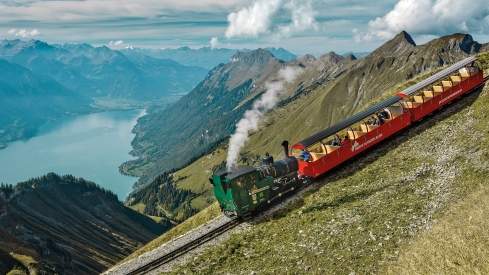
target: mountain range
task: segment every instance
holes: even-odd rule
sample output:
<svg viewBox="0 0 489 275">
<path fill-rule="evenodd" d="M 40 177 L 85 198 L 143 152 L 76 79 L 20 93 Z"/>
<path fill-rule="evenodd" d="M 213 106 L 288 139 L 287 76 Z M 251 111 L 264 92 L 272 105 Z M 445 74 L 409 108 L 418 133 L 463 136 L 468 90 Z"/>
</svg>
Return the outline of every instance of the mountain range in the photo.
<svg viewBox="0 0 489 275">
<path fill-rule="evenodd" d="M 22 66 L 41 76 L 48 76 L 67 88 L 89 97 L 99 97 L 120 98 L 130 100 L 149 101 L 160 100 L 166 96 L 188 92 L 199 81 L 205 76 L 207 70 L 202 68 L 185 66 L 168 59 L 158 59 L 143 55 L 129 57 L 120 52 L 104 46 L 96 47 L 86 44 L 51 45 L 37 40 L 24 41 L 20 40 L 5 40 L 0 43 L 0 58 Z"/>
<path fill-rule="evenodd" d="M 91 101 L 88 97 L 68 89 L 53 79 L 48 76 L 38 75 L 23 66 L 0 59 L 0 95 L 1 99 L 0 104 L 0 149 L 8 142 L 28 137 L 35 135 L 39 126 L 50 121 L 67 116 L 89 112 Z"/>
<path fill-rule="evenodd" d="M 174 49 L 151 49 L 131 48 L 123 49 L 122 52 L 129 56 L 133 54 L 142 54 L 156 58 L 163 59 L 170 59 L 187 66 L 195 66 L 205 68 L 209 70 L 221 64 L 228 63 L 231 58 L 238 50 L 234 49 L 204 47 L 195 49 L 188 47 L 181 47 Z M 296 55 L 282 48 L 264 48 L 271 53 L 277 58 L 285 61 L 289 61 L 295 59 Z M 240 49 L 240 52 L 251 51 L 247 49 Z"/>
<path fill-rule="evenodd" d="M 462 58 L 489 50 L 489 44 L 479 44 L 468 34 L 455 34 L 439 38 L 418 46 L 408 33 L 402 32 L 363 58 L 331 52 L 318 57 L 307 55 L 290 60 L 280 59 L 267 49 L 234 52 L 226 62 L 220 62 L 195 83 L 193 89 L 168 107 L 153 106 L 135 127 L 134 154 L 139 158 L 121 166 L 121 171 L 142 177 L 139 184 L 123 205 L 114 194 L 88 181 L 70 176 L 48 175 L 12 186 L 0 186 L 0 274 L 16 269 L 26 273 L 51 274 L 92 274 L 99 273 L 123 258 L 145 243 L 213 203 L 214 199 L 208 177 L 216 167 L 222 166 L 226 157 L 226 142 L 242 115 L 266 89 L 266 83 L 275 80 L 280 69 L 287 67 L 300 69 L 300 75 L 286 86 L 286 93 L 276 109 L 268 113 L 260 131 L 252 134 L 240 157 L 240 163 L 256 164 L 265 151 L 279 159 L 282 153 L 281 140 L 297 141 L 346 117 L 365 108 L 373 102 L 402 88 L 401 83 L 408 84 Z M 139 87 L 141 79 L 159 79 L 159 75 L 171 68 L 182 66 L 192 75 L 194 67 L 159 58 L 137 50 L 132 53 L 87 45 L 50 45 L 40 41 L 3 41 L 0 52 L 0 70 L 6 74 L 0 75 L 0 97 L 11 98 L 0 112 L 0 122 L 19 129 L 18 138 L 44 121 L 67 115 L 93 111 L 93 98 L 130 99 L 140 102 L 160 100 L 159 94 L 140 93 L 125 87 Z M 410 192 L 409 178 L 399 172 L 399 183 L 404 189 L 385 187 L 388 182 L 377 178 L 372 169 L 362 169 L 357 177 L 348 169 L 330 193 L 328 190 L 298 202 L 300 210 L 293 210 L 293 216 L 285 212 L 273 217 L 278 223 L 259 225 L 257 230 L 270 229 L 272 243 L 248 241 L 261 237 L 263 232 L 244 239 L 234 238 L 236 244 L 224 248 L 232 267 L 245 263 L 263 261 L 265 254 L 278 263 L 283 255 L 290 256 L 285 263 L 291 270 L 298 265 L 296 249 L 310 253 L 309 247 L 302 246 L 303 235 L 299 228 L 316 220 L 325 221 L 313 229 L 323 232 L 326 228 L 332 232 L 329 236 L 346 236 L 343 242 L 355 241 L 361 248 L 365 245 L 377 254 L 382 246 L 375 242 L 379 223 L 360 232 L 359 226 L 372 226 L 368 223 L 357 224 L 358 211 L 367 209 L 362 215 L 373 221 L 388 217 L 386 225 L 401 221 L 407 235 L 412 225 L 406 213 L 411 201 L 396 199 L 404 194 L 412 194 L 416 202 L 426 200 L 426 188 Z M 340 259 L 359 259 L 373 254 L 334 254 L 342 244 L 332 242 L 331 257 L 319 256 L 324 261 Z M 411 154 L 392 154 L 376 166 L 384 178 L 390 178 L 384 167 L 393 165 L 390 156 L 401 164 Z M 204 260 L 197 262 L 199 270 L 211 269 L 221 261 L 223 253 L 215 253 L 210 264 Z M 430 216 L 431 201 L 426 201 L 426 205 L 413 205 L 412 210 Z M 284 249 L 284 237 L 291 237 L 284 228 L 294 224 L 292 242 Z M 335 219 L 354 224 L 356 228 L 337 234 L 346 225 L 334 223 Z M 370 190 L 374 182 L 387 198 L 374 201 L 378 190 Z M 254 250 L 245 251 L 236 258 L 234 252 L 251 245 Z M 397 239 L 384 237 L 381 244 L 393 245 Z M 0 123 L 0 137 L 11 135 Z M 443 157 L 445 152 L 434 146 L 435 156 Z M 419 152 L 421 142 L 406 152 Z M 65 78 L 80 79 L 79 83 L 69 83 Z M 483 163 L 475 167 L 486 174 Z M 33 109 L 39 119 L 28 113 L 29 108 Z M 454 124 L 448 121 L 439 132 Z M 131 78 L 136 72 L 145 78 Z M 462 164 L 467 161 L 462 158 L 453 158 Z M 332 195 L 332 202 L 321 200 Z M 313 231 L 306 236 L 318 237 Z M 277 253 L 269 253 L 269 248 L 274 248 Z M 364 266 L 372 266 L 369 258 Z M 438 138 L 429 138 L 430 145 Z M 348 205 L 355 204 L 351 213 Z M 481 158 L 488 155 L 481 152 Z M 403 212 L 389 212 L 398 209 Z M 366 237 L 357 241 L 358 236 Z"/>
</svg>

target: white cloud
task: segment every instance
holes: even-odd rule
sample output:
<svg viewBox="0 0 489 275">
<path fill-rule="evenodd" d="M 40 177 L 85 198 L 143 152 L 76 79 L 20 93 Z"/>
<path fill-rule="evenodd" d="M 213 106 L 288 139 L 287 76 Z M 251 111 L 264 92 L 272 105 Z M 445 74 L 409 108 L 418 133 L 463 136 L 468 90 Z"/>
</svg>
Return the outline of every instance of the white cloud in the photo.
<svg viewBox="0 0 489 275">
<path fill-rule="evenodd" d="M 317 30 L 318 26 L 315 17 L 315 12 L 311 0 L 301 1 L 297 0 L 293 0 L 284 6 L 291 12 L 292 19 L 292 23 L 288 25 L 280 27 L 280 34 L 284 36 L 289 36 L 295 33 L 302 32 L 311 29 Z"/>
<path fill-rule="evenodd" d="M 30 29 L 32 30 L 26 29 L 17 29 L 13 28 L 15 29 L 11 29 L 6 33 L 10 36 L 16 36 L 14 37 L 28 38 L 35 37 L 41 34 L 40 33 L 37 29 Z"/>
<path fill-rule="evenodd" d="M 238 37 L 255 37 L 266 32 L 268 32 L 272 21 L 272 17 L 280 8 L 283 2 L 282 0 L 256 0 L 251 6 L 243 8 L 239 11 L 230 13 L 228 16 L 229 25 L 225 34 L 227 38 Z"/>
<path fill-rule="evenodd" d="M 281 37 L 288 37 L 296 33 L 303 32 L 311 29 L 318 30 L 318 25 L 315 18 L 315 12 L 312 4 L 312 0 L 256 0 L 252 5 L 243 8 L 238 11 L 229 14 L 228 19 L 229 25 L 225 34 L 227 38 L 242 37 L 257 37 L 262 34 L 268 33 L 272 33 Z M 290 16 L 291 23 L 275 26 L 273 26 L 274 18 L 279 16 L 282 10 Z"/>
<path fill-rule="evenodd" d="M 211 38 L 210 43 L 210 47 L 213 49 L 217 49 L 215 48 L 219 47 L 220 43 L 218 38 L 216 37 L 212 37 L 214 38 Z"/>
<path fill-rule="evenodd" d="M 419 35 L 437 35 L 455 32 L 462 32 L 485 33 L 489 32 L 489 26 L 488 22 L 489 14 L 489 5 L 487 0 L 404 0 L 400 0 L 393 9 L 383 16 L 369 22 L 368 27 L 368 31 L 364 33 L 356 33 L 357 40 L 388 39 L 403 30 Z"/>
</svg>

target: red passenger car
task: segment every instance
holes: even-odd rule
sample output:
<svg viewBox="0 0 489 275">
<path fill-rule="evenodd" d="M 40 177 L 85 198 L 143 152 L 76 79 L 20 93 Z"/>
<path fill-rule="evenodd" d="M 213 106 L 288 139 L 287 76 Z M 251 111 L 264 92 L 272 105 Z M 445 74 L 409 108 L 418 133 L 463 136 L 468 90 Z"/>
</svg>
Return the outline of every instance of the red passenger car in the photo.
<svg viewBox="0 0 489 275">
<path fill-rule="evenodd" d="M 469 57 L 430 77 L 425 80 L 402 91 L 396 95 L 365 110 L 323 131 L 319 132 L 292 146 L 292 155 L 299 159 L 299 175 L 307 177 L 315 178 L 327 172 L 340 164 L 406 128 L 412 123 L 421 119 L 443 106 L 452 102 L 461 96 L 472 91 L 484 83 L 483 72 L 474 66 L 475 57 Z M 300 157 L 306 151 L 311 157 L 306 161 Z"/>
</svg>

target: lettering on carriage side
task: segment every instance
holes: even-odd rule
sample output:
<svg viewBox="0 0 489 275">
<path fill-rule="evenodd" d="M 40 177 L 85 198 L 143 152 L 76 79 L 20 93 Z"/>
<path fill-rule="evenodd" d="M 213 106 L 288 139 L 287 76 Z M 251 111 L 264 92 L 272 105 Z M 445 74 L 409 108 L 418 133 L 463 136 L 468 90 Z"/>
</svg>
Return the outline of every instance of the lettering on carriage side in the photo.
<svg viewBox="0 0 489 275">
<path fill-rule="evenodd" d="M 380 134 L 361 144 L 359 144 L 356 140 L 355 142 L 352 146 L 351 150 L 352 152 L 357 151 L 364 148 L 365 147 L 378 140 L 382 138 L 383 136 L 383 134 L 381 132 Z"/>
<path fill-rule="evenodd" d="M 439 101 L 439 105 L 441 105 L 457 96 L 458 95 L 464 90 L 462 88 L 458 90 L 449 96 Z"/>
</svg>

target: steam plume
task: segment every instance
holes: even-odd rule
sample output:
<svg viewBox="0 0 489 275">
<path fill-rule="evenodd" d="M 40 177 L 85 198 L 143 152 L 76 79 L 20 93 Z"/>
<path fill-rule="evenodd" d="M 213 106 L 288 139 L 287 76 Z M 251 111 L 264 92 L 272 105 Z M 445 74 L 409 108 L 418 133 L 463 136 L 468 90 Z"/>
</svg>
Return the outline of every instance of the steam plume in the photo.
<svg viewBox="0 0 489 275">
<path fill-rule="evenodd" d="M 236 125 L 236 130 L 230 139 L 227 160 L 227 169 L 231 170 L 236 166 L 240 151 L 247 141 L 248 141 L 250 132 L 258 130 L 260 121 L 262 120 L 265 114 L 276 106 L 285 92 L 285 85 L 294 81 L 297 76 L 301 73 L 301 69 L 289 67 L 280 70 L 278 74 L 278 80 L 272 82 L 268 82 L 265 84 L 267 91 L 256 101 L 255 101 L 251 110 L 246 111 L 243 117 Z"/>
</svg>

